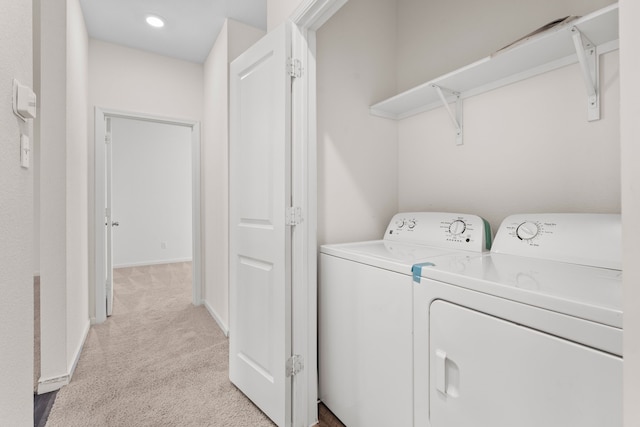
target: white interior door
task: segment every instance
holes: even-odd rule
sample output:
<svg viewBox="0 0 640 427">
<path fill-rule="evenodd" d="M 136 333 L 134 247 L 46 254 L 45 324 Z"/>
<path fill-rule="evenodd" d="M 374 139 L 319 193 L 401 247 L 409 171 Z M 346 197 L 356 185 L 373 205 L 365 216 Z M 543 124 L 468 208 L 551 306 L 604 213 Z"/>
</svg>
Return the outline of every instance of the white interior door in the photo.
<svg viewBox="0 0 640 427">
<path fill-rule="evenodd" d="M 291 229 L 285 223 L 286 208 L 291 204 L 291 79 L 287 71 L 287 62 L 291 46 L 290 27 L 286 24 L 268 34 L 231 64 L 230 75 L 231 98 L 230 103 L 230 359 L 229 374 L 231 381 L 279 426 L 291 425 L 291 379 L 287 377 L 285 366 L 291 354 Z"/>
<path fill-rule="evenodd" d="M 111 125 L 112 119 L 106 116 L 105 121 L 106 130 L 105 147 L 105 242 L 105 275 L 106 315 L 111 317 L 113 309 L 113 240 L 112 229 L 113 225 L 111 211 L 112 213 L 112 138 Z"/>
</svg>

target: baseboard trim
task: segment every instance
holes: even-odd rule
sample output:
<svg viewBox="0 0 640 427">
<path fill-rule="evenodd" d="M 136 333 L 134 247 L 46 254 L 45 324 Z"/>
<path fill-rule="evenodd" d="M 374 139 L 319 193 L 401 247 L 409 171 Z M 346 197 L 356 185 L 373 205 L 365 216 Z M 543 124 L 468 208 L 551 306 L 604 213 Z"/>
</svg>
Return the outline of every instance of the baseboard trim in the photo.
<svg viewBox="0 0 640 427">
<path fill-rule="evenodd" d="M 114 265 L 113 266 L 114 269 L 119 268 L 123 268 L 154 265 L 167 264 L 185 262 L 192 262 L 192 258 L 190 257 L 188 258 L 182 258 L 162 260 L 156 260 L 146 261 L 134 263 L 129 263 Z"/>
<path fill-rule="evenodd" d="M 226 337 L 228 337 L 229 333 L 229 331 L 228 326 L 224 323 L 216 312 L 210 305 L 207 300 L 203 300 L 203 303 L 209 313 L 216 322 L 223 332 Z"/>
<path fill-rule="evenodd" d="M 58 390 L 64 386 L 69 384 L 70 379 L 69 375 L 65 375 L 51 378 L 45 380 L 41 379 L 38 381 L 37 394 L 43 394 Z"/>
<path fill-rule="evenodd" d="M 43 394 L 58 390 L 69 384 L 71 380 L 76 368 L 90 329 L 91 322 L 87 319 L 84 329 L 82 338 L 74 354 L 68 369 L 68 374 L 56 377 L 45 379 L 39 379 L 37 389 L 37 394 Z"/>
</svg>

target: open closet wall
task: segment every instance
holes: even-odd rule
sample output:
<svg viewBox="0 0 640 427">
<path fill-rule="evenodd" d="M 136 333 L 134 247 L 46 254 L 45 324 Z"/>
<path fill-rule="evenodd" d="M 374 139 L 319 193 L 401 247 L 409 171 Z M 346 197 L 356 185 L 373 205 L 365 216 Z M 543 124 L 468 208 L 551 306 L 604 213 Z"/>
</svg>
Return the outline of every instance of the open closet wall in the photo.
<svg viewBox="0 0 640 427">
<path fill-rule="evenodd" d="M 587 121 L 585 84 L 578 64 L 570 65 L 463 100 L 464 144 L 456 146 L 454 126 L 443 107 L 398 121 L 399 155 L 399 210 L 426 210 L 469 209 L 487 218 L 495 230 L 506 215 L 518 212 L 620 212 L 619 83 L 618 50 L 600 56 L 600 121 Z M 447 73 L 490 54 L 551 20 L 569 15 L 586 15 L 608 5 L 609 1 L 578 2 L 568 1 L 531 5 L 528 11 L 506 1 L 493 1 L 480 7 L 472 2 L 438 2 L 434 5 L 402 0 L 398 2 L 398 37 L 399 53 L 398 84 L 399 92 Z"/>
<path fill-rule="evenodd" d="M 538 3 L 492 0 L 481 4 L 468 0 L 426 2 L 417 0 L 351 0 L 317 32 L 318 92 L 318 168 L 319 244 L 379 238 L 391 216 L 397 211 L 422 210 L 469 210 L 487 218 L 495 230 L 506 215 L 524 211 L 620 212 L 620 176 L 618 50 L 605 54 L 600 60 L 601 120 L 590 122 L 586 120 L 585 89 L 579 66 L 574 64 L 464 100 L 464 145 L 456 146 L 453 126 L 443 107 L 398 121 L 369 114 L 369 106 L 487 56 L 550 21 L 570 15 L 585 15 L 615 3 L 610 0 L 567 0 Z"/>
<path fill-rule="evenodd" d="M 374 102 L 396 92 L 396 0 L 350 0 L 317 32 L 318 166 L 318 244 L 378 239 L 397 209 L 397 181 L 398 177 L 397 140 L 397 122 L 369 115 L 368 107 Z"/>
</svg>

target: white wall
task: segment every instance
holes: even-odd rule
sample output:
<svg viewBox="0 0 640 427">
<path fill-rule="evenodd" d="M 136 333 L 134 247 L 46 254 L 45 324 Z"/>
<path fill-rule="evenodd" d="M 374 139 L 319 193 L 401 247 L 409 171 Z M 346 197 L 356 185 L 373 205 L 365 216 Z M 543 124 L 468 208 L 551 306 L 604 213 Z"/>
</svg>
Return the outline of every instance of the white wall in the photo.
<svg viewBox="0 0 640 427">
<path fill-rule="evenodd" d="M 442 108 L 401 122 L 387 121 L 368 116 L 369 105 L 434 76 L 487 55 L 518 37 L 558 16 L 589 13 L 611 1 L 577 2 L 573 0 L 524 5 L 514 10 L 512 2 L 496 0 L 480 9 L 469 2 L 424 2 L 407 0 L 363 2 L 351 0 L 318 32 L 318 81 L 319 243 L 379 237 L 394 210 L 449 210 L 474 211 L 487 217 L 495 229 L 506 214 L 524 210 L 619 212 L 620 202 L 618 127 L 617 52 L 606 56 L 602 65 L 603 86 L 602 121 L 586 123 L 584 87 L 577 67 L 568 68 L 465 101 L 465 146 L 454 147 L 451 123 Z M 529 151 L 531 160 L 523 164 L 520 153 Z M 545 165 L 543 181 L 537 180 L 541 164 Z M 524 196 L 520 186 L 529 188 L 529 196 Z M 518 181 L 503 178 L 518 173 Z M 377 13 L 383 6 L 387 8 L 383 17 Z M 386 126 L 386 134 L 375 126 Z M 390 24 L 397 14 L 396 27 Z"/>
<path fill-rule="evenodd" d="M 398 92 L 403 91 L 487 56 L 504 46 L 555 19 L 571 15 L 583 15 L 615 2 L 614 0 L 544 0 L 535 2 L 524 0 L 485 0 L 481 1 L 463 0 L 432 1 L 416 0 L 397 0 L 398 8 L 398 38 L 397 53 L 398 75 Z"/>
<path fill-rule="evenodd" d="M 113 227 L 113 265 L 118 267 L 188 261 L 192 259 L 192 188 L 191 127 L 137 120 L 114 118 L 111 123 L 112 141 L 112 219 L 119 222 L 119 227 Z"/>
<path fill-rule="evenodd" d="M 40 169 L 40 213 L 36 212 L 40 225 L 41 322 L 41 375 L 38 390 L 43 392 L 60 387 L 68 382 L 77 361 L 89 326 L 88 311 L 87 204 L 86 176 L 87 172 L 87 54 L 88 38 L 78 0 L 59 0 L 41 3 L 40 56 L 35 62 L 40 77 L 39 88 L 40 114 L 37 120 L 39 140 L 35 147 L 39 149 Z"/>
<path fill-rule="evenodd" d="M 204 64 L 204 87 L 202 163 L 203 191 L 204 244 L 205 248 L 203 264 L 204 280 L 203 299 L 204 303 L 226 333 L 228 329 L 228 175 L 228 21 L 225 22 Z"/>
<path fill-rule="evenodd" d="M 32 87 L 32 2 L 6 2 L 0 15 L 0 112 L 0 198 L 0 281 L 2 293 L 0 300 L 0 341 L 2 345 L 0 356 L 0 417 L 3 425 L 28 426 L 33 425 L 33 392 L 32 388 L 33 368 L 33 233 L 33 192 L 32 169 L 21 169 L 19 161 L 19 144 L 21 132 L 31 136 L 31 124 L 20 121 L 12 112 L 12 79 L 16 78 L 24 84 Z"/>
<path fill-rule="evenodd" d="M 89 326 L 88 299 L 88 189 L 87 185 L 88 159 L 87 153 L 88 137 L 87 123 L 88 89 L 88 35 L 78 0 L 67 0 L 67 84 L 66 89 L 67 111 L 66 124 L 67 128 L 66 143 L 67 169 L 66 177 L 67 269 L 67 303 L 67 372 L 72 373 L 81 351 Z"/>
<path fill-rule="evenodd" d="M 204 303 L 225 332 L 228 331 L 228 208 L 228 158 L 229 82 L 228 71 L 229 63 L 256 41 L 264 35 L 264 31 L 251 27 L 233 20 L 227 19 L 204 65 L 204 110 L 202 160 L 203 164 L 203 175 L 204 245 L 206 249 L 204 256 Z"/>
<path fill-rule="evenodd" d="M 264 30 L 250 26 L 232 19 L 227 19 L 227 23 L 228 37 L 227 41 L 228 45 L 228 62 L 230 63 L 267 33 Z"/>
<path fill-rule="evenodd" d="M 267 31 L 270 31 L 276 28 L 282 23 L 286 21 L 291 15 L 305 0 L 267 0 Z"/>
<path fill-rule="evenodd" d="M 203 65 L 171 58 L 92 39 L 89 39 L 89 130 L 88 157 L 89 161 L 88 178 L 89 210 L 89 275 L 91 282 L 89 289 L 90 313 L 94 313 L 94 241 L 93 237 L 94 217 L 94 136 L 93 111 L 96 106 L 104 108 L 193 121 L 202 121 L 203 85 Z"/>
<path fill-rule="evenodd" d="M 601 120 L 593 122 L 586 121 L 586 95 L 578 64 L 567 67 L 469 99 L 464 100 L 464 146 L 456 146 L 451 121 L 442 108 L 403 120 L 399 124 L 399 209 L 408 210 L 457 211 L 478 214 L 488 220 L 495 232 L 504 217 L 510 214 L 528 212 L 620 212 L 619 90 L 618 51 L 603 56 L 601 66 Z"/>
<path fill-rule="evenodd" d="M 202 99 L 203 69 L 202 64 L 185 61 L 93 39 L 90 39 L 89 45 L 90 101 L 90 109 L 95 106 L 137 112 L 145 112 L 149 114 L 194 120 L 202 120 Z"/>
<path fill-rule="evenodd" d="M 34 276 L 40 275 L 40 181 L 40 128 L 39 119 L 35 119 L 33 123 L 32 154 L 33 186 L 33 235 L 34 239 L 33 244 L 33 262 Z M 40 82 L 41 84 L 41 70 L 40 66 L 41 48 L 40 0 L 32 2 L 33 14 L 32 12 L 33 64 L 33 89 L 36 94 L 41 93 Z M 36 112 L 38 118 L 41 114 L 41 100 L 37 99 Z"/>
<path fill-rule="evenodd" d="M 640 42 L 640 28 L 637 24 L 637 19 L 640 14 L 640 3 L 634 0 L 621 0 L 620 5 L 620 42 L 621 46 L 620 65 L 621 105 L 622 183 L 623 246 L 624 320 L 624 427 L 634 427 L 640 425 L 640 408 L 637 404 L 640 400 L 640 270 L 638 263 L 640 255 L 640 222 L 636 219 L 640 218 L 640 169 L 637 164 L 640 157 L 640 120 L 640 105 L 637 100 L 640 89 L 638 77 L 640 73 L 640 58 L 636 53 L 636 47 Z"/>
<path fill-rule="evenodd" d="M 48 380 L 65 377 L 67 373 L 66 304 L 67 253 L 66 190 L 66 81 L 66 2 L 57 1 L 53 2 L 41 1 L 41 54 L 39 65 L 41 79 L 38 100 L 40 107 L 40 114 L 36 120 L 40 127 L 40 209 L 47 214 L 39 216 L 40 226 L 41 320 L 41 379 Z"/>
<path fill-rule="evenodd" d="M 397 209 L 398 168 L 397 129 L 396 122 L 371 116 L 367 108 L 375 101 L 395 93 L 396 68 L 395 57 L 396 43 L 395 0 L 349 0 L 317 33 L 318 177 L 318 244 L 380 238 L 388 222 Z"/>
<path fill-rule="evenodd" d="M 620 212 L 619 90 L 618 52 L 604 55 L 601 65 L 601 121 L 586 122 L 586 95 L 578 66 L 574 65 L 487 93 L 464 101 L 464 146 L 455 146 L 451 123 L 443 107 L 399 122 L 399 209 L 460 211 L 479 214 L 488 219 L 495 230 L 506 215 L 521 212 Z M 418 74 L 434 77 L 433 72 L 453 71 L 453 65 L 473 54 L 485 56 L 494 50 L 556 16 L 586 13 L 604 5 L 602 1 L 578 2 L 571 0 L 551 2 L 543 7 L 536 3 L 513 11 L 513 2 L 493 0 L 491 9 L 477 9 L 470 1 L 465 9 L 458 1 L 425 5 L 417 1 L 399 0 L 398 7 L 399 50 L 398 87 L 415 82 Z M 503 27 L 497 24 L 495 15 L 508 24 Z M 487 25 L 484 31 L 472 26 Z M 478 37 L 477 33 L 487 34 L 488 38 Z M 415 40 L 420 40 L 424 47 L 420 48 Z M 406 46 L 411 46 L 414 52 L 410 53 Z M 440 19 L 455 16 L 455 20 Z"/>
</svg>

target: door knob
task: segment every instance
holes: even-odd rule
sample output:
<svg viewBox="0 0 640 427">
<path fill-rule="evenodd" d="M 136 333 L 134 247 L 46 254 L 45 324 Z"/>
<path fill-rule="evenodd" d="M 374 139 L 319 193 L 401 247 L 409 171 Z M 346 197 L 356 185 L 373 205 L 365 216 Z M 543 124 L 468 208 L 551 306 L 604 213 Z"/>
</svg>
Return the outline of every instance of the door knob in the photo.
<svg viewBox="0 0 640 427">
<path fill-rule="evenodd" d="M 114 221 L 113 223 L 112 221 L 112 226 L 115 227 L 119 226 L 119 222 L 118 221 Z"/>
</svg>

